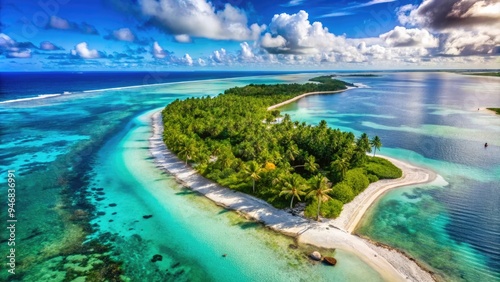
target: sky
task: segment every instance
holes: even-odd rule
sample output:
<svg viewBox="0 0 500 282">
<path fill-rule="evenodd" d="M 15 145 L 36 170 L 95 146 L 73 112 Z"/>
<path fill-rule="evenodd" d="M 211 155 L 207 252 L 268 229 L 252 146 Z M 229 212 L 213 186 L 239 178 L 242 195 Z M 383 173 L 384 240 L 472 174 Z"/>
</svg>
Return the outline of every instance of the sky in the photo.
<svg viewBox="0 0 500 282">
<path fill-rule="evenodd" d="M 96 70 L 103 71 L 154 70 L 158 71 L 185 70 L 375 70 L 382 69 L 500 69 L 500 0 L 421 0 L 417 1 L 373 0 L 344 1 L 322 0 L 228 0 L 0 0 L 0 71 L 49 71 L 62 70 L 75 71 Z"/>
</svg>

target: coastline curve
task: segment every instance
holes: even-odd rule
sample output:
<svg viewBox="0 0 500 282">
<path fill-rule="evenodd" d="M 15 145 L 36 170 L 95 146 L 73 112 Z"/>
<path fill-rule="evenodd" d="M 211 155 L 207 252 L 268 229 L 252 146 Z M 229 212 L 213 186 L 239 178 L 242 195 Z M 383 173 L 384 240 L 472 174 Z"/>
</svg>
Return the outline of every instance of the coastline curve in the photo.
<svg viewBox="0 0 500 282">
<path fill-rule="evenodd" d="M 317 222 L 300 217 L 294 216 L 282 210 L 276 209 L 266 202 L 253 196 L 226 188 L 203 177 L 192 168 L 188 166 L 167 148 L 163 141 L 163 127 L 161 110 L 151 115 L 152 123 L 152 135 L 149 139 L 150 146 L 149 150 L 153 157 L 157 167 L 173 175 L 179 183 L 203 195 L 211 200 L 216 204 L 233 210 L 247 217 L 261 222 L 270 228 L 287 236 L 295 237 L 299 243 L 307 244 L 327 248 L 339 248 L 355 254 L 383 276 L 387 281 L 434 281 L 433 276 L 412 260 L 396 250 L 380 247 L 367 240 L 351 234 L 340 227 L 333 225 L 333 221 Z M 415 183 L 404 184 L 403 182 L 393 188 Z M 379 196 L 368 198 L 375 201 Z M 357 213 L 361 215 L 365 212 L 361 210 Z"/>
</svg>

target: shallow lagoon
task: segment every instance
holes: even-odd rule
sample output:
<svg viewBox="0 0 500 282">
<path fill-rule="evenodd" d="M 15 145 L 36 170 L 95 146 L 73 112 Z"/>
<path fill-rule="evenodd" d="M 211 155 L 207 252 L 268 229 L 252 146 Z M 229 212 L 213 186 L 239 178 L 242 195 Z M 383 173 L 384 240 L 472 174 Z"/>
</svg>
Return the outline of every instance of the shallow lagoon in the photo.
<svg viewBox="0 0 500 282">
<path fill-rule="evenodd" d="M 380 136 L 383 143 L 382 154 L 418 165 L 428 167 L 439 173 L 445 180 L 442 184 L 416 186 L 396 190 L 389 193 L 369 211 L 357 233 L 398 248 L 426 263 L 440 277 L 447 281 L 500 281 L 500 195 L 500 117 L 481 109 L 500 105 L 500 80 L 493 78 L 474 77 L 447 73 L 389 73 L 379 77 L 367 78 L 345 78 L 351 82 L 362 83 L 365 87 L 334 95 L 311 96 L 284 108 L 285 112 L 300 121 L 316 124 L 323 118 L 332 127 L 350 131 L 357 135 L 361 132 Z M 491 145 L 486 150 L 483 145 L 486 141 Z"/>
<path fill-rule="evenodd" d="M 380 276 L 352 254 L 337 250 L 335 256 L 340 260 L 336 268 L 313 264 L 303 255 L 310 250 L 306 247 L 293 250 L 288 247 L 293 241 L 214 205 L 204 198 L 185 190 L 168 176 L 155 168 L 147 149 L 150 130 L 145 113 L 163 106 L 177 98 L 182 99 L 193 96 L 214 95 L 229 87 L 256 82 L 268 83 L 281 81 L 282 77 L 252 77 L 150 86 L 137 88 L 94 91 L 17 103 L 0 104 L 3 120 L 1 142 L 2 149 L 0 171 L 15 169 L 17 175 L 18 237 L 22 243 L 17 246 L 18 262 L 15 277 L 7 277 L 5 272 L 0 274 L 1 279 L 13 278 L 26 281 L 53 281 L 70 280 L 87 274 L 94 265 L 102 265 L 110 260 L 122 261 L 126 276 L 133 279 L 191 281 L 201 280 L 228 281 L 298 281 L 312 278 L 318 281 L 357 281 L 369 278 L 373 281 L 380 280 Z M 149 262 L 154 254 L 162 254 L 163 260 L 155 263 Z M 108 275 L 115 270 L 109 266 L 106 270 Z M 295 80 L 303 81 L 305 76 L 298 76 Z M 144 220 L 143 215 L 154 215 Z"/>
</svg>

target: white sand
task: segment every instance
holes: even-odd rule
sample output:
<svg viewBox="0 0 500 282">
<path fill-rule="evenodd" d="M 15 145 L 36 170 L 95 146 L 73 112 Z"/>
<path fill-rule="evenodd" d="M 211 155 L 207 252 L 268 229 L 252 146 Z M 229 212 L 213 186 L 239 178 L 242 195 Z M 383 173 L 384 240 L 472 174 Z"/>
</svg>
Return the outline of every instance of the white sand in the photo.
<svg viewBox="0 0 500 282">
<path fill-rule="evenodd" d="M 285 105 L 293 102 L 303 98 L 307 96 L 313 95 L 328 94 L 333 94 L 343 92 L 352 89 L 357 88 L 355 87 L 347 87 L 347 89 L 340 90 L 334 91 L 323 91 L 311 92 L 305 93 L 285 101 L 271 106 L 267 108 L 268 111 L 271 110 L 281 107 Z"/>
<path fill-rule="evenodd" d="M 352 231 L 370 205 L 387 190 L 406 185 L 427 182 L 433 179 L 435 175 L 429 171 L 419 168 L 391 159 L 395 164 L 403 170 L 404 175 L 401 179 L 380 181 L 371 185 L 351 203 L 344 206 L 344 210 L 339 218 L 335 220 L 328 220 L 319 223 L 311 220 L 296 216 L 273 207 L 266 202 L 249 195 L 225 188 L 203 177 L 168 150 L 162 140 L 163 128 L 160 111 L 152 115 L 153 134 L 150 139 L 150 152 L 154 156 L 157 166 L 173 175 L 181 184 L 204 195 L 219 205 L 236 211 L 249 218 L 254 219 L 279 232 L 296 238 L 299 243 L 309 244 L 326 248 L 337 248 L 349 251 L 354 253 L 376 270 L 388 281 L 434 281 L 431 275 L 419 267 L 416 263 L 397 251 L 379 247 L 366 240 L 351 234 L 345 230 Z"/>
</svg>

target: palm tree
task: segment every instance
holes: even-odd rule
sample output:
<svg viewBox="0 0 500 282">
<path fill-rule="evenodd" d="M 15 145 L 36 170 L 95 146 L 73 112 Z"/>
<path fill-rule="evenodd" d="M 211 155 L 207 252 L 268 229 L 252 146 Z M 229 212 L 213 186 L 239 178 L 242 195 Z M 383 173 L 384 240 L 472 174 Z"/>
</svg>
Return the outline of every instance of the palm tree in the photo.
<svg viewBox="0 0 500 282">
<path fill-rule="evenodd" d="M 318 203 L 317 215 L 317 219 L 315 220 L 319 221 L 320 209 L 321 203 L 330 199 L 332 198 L 328 195 L 332 190 L 331 185 L 332 185 L 327 178 L 320 174 L 319 174 L 311 178 L 311 186 L 312 190 L 308 193 L 307 197 L 311 197 L 316 199 Z"/>
<path fill-rule="evenodd" d="M 371 148 L 370 141 L 367 134 L 365 133 L 363 133 L 357 141 L 357 143 L 356 144 L 358 149 L 364 153 L 369 153 L 371 152 Z"/>
<path fill-rule="evenodd" d="M 257 162 L 253 161 L 251 161 L 247 164 L 249 165 L 245 165 L 244 164 L 243 171 L 246 175 L 252 179 L 253 183 L 253 193 L 255 193 L 255 182 L 260 179 L 260 175 L 259 174 L 262 170 L 262 169 Z"/>
<path fill-rule="evenodd" d="M 185 161 L 186 166 L 189 159 L 190 160 L 191 160 L 197 152 L 197 148 L 195 142 L 194 142 L 191 140 L 185 140 L 181 146 L 180 147 L 180 151 L 177 153 L 181 156 L 184 155 Z"/>
<path fill-rule="evenodd" d="M 290 161 L 294 161 L 296 157 L 297 156 L 298 156 L 300 152 L 298 146 L 295 144 L 291 144 L 288 148 L 285 153 L 285 155 Z"/>
<path fill-rule="evenodd" d="M 372 139 L 371 144 L 373 148 L 374 146 L 374 152 L 373 156 L 375 156 L 376 150 L 378 149 L 379 151 L 382 145 L 380 138 L 377 136 L 376 136 Z"/>
<path fill-rule="evenodd" d="M 319 168 L 320 166 L 316 162 L 315 156 L 311 155 L 306 158 L 306 162 L 304 165 L 304 169 L 310 172 L 311 173 L 315 173 Z"/>
<path fill-rule="evenodd" d="M 293 167 L 295 168 L 300 167 L 304 167 L 305 170 L 310 172 L 312 173 L 317 172 L 320 166 L 316 162 L 314 155 L 308 155 L 310 156 L 306 157 L 306 162 L 302 165 L 298 165 Z"/>
<path fill-rule="evenodd" d="M 282 182 L 282 190 L 279 195 L 280 196 L 281 196 L 285 195 L 285 199 L 291 197 L 290 208 L 291 210 L 293 207 L 293 202 L 294 198 L 297 198 L 300 202 L 301 200 L 300 196 L 305 194 L 307 193 L 303 190 L 306 190 L 308 186 L 306 184 L 304 180 L 300 175 L 296 174 L 291 174 L 293 175 L 287 175 L 287 176 Z"/>
<path fill-rule="evenodd" d="M 341 176 L 341 179 L 344 179 L 348 169 L 350 165 L 349 161 L 347 157 L 341 157 L 343 158 L 339 158 L 331 163 L 332 168 L 335 168 L 336 171 L 340 172 Z"/>
</svg>

